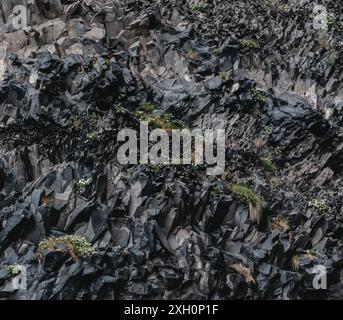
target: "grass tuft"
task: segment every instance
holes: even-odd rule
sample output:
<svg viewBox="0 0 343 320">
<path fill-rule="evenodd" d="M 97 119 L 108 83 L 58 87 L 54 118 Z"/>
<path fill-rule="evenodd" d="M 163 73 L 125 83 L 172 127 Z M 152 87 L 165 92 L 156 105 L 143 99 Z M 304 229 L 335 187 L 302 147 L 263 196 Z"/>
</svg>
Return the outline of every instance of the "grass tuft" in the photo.
<svg viewBox="0 0 343 320">
<path fill-rule="evenodd" d="M 50 237 L 40 242 L 38 247 L 40 251 L 59 252 L 68 252 L 72 256 L 74 260 L 76 260 L 82 257 L 86 257 L 92 255 L 94 251 L 89 242 L 83 237 L 76 235 L 67 235 L 60 237 Z"/>
<path fill-rule="evenodd" d="M 255 88 L 253 89 L 252 90 L 252 94 L 253 100 L 255 103 L 259 103 L 264 104 L 267 100 L 266 96 L 260 91 Z"/>
<path fill-rule="evenodd" d="M 317 209 L 321 212 L 325 212 L 330 211 L 330 207 L 326 202 L 325 200 L 319 198 L 315 198 L 310 201 L 309 201 L 308 205 Z"/>
<path fill-rule="evenodd" d="M 336 50 L 334 49 L 333 48 L 330 52 L 330 53 L 326 59 L 327 63 L 331 65 L 333 65 L 336 61 L 338 58 L 338 54 Z"/>
<path fill-rule="evenodd" d="M 297 255 L 294 255 L 291 260 L 291 266 L 294 271 L 295 271 L 299 270 L 300 266 L 300 257 L 297 253 Z"/>
<path fill-rule="evenodd" d="M 284 232 L 288 231 L 290 229 L 289 222 L 287 217 L 277 217 L 275 220 L 270 223 L 270 230 L 273 231 L 278 230 Z"/>
<path fill-rule="evenodd" d="M 276 177 L 272 177 L 270 180 L 271 186 L 273 191 L 277 191 L 280 190 L 281 185 L 281 181 L 280 178 Z"/>
<path fill-rule="evenodd" d="M 220 48 L 216 48 L 213 50 L 213 54 L 216 55 L 220 55 L 222 53 Z"/>
<path fill-rule="evenodd" d="M 75 185 L 76 187 L 77 192 L 79 192 L 83 190 L 85 188 L 91 184 L 92 180 L 93 179 L 90 178 L 86 179 L 81 179 L 77 181 Z"/>
<path fill-rule="evenodd" d="M 154 114 L 148 113 L 141 111 L 136 111 L 134 114 L 135 117 L 141 121 L 146 121 L 150 123 L 155 127 L 161 129 L 163 129 L 169 131 L 173 129 L 181 129 L 185 128 L 185 125 L 178 123 L 173 120 L 172 119 L 172 115 L 168 113 L 161 115 Z"/>
<path fill-rule="evenodd" d="M 21 269 L 19 268 L 22 267 L 18 264 L 13 264 L 11 265 L 5 265 L 4 267 L 5 269 L 12 277 L 17 275 L 21 273 Z"/>
<path fill-rule="evenodd" d="M 90 141 L 96 141 L 98 138 L 99 134 L 96 132 L 90 132 L 92 133 L 88 133 L 86 136 L 87 140 Z"/>
<path fill-rule="evenodd" d="M 242 39 L 240 42 L 242 46 L 247 47 L 253 49 L 258 49 L 259 47 L 259 45 L 256 40 L 250 39 Z"/>
<path fill-rule="evenodd" d="M 250 284 L 251 283 L 255 283 L 255 279 L 253 277 L 252 272 L 249 268 L 245 266 L 241 263 L 236 263 L 238 264 L 234 264 L 230 266 L 239 273 L 244 276 L 246 283 Z"/>
<path fill-rule="evenodd" d="M 260 160 L 262 166 L 266 171 L 273 172 L 277 169 L 276 168 L 272 160 L 272 159 L 265 157 L 261 157 Z"/>
<path fill-rule="evenodd" d="M 259 223 L 261 218 L 262 212 L 265 205 L 264 200 L 258 195 L 250 189 L 250 188 L 243 185 L 237 184 L 231 184 L 230 183 L 229 188 L 238 199 L 244 203 L 249 207 L 250 217 L 250 219 L 254 222 L 255 222 Z"/>
<path fill-rule="evenodd" d="M 146 101 L 146 102 L 143 103 L 142 110 L 149 113 L 153 112 L 156 108 L 156 106 L 155 105 L 151 103 Z"/>
<path fill-rule="evenodd" d="M 305 258 L 311 260 L 309 261 L 314 261 L 318 259 L 318 254 L 315 250 L 311 249 L 313 250 L 305 250 L 304 252 L 296 254 L 292 257 L 291 262 L 291 266 L 294 271 L 298 271 L 300 267 L 300 261 Z"/>
<path fill-rule="evenodd" d="M 328 14 L 327 17 L 327 25 L 329 29 L 336 29 L 337 27 L 337 23 L 336 18 L 334 14 Z"/>
<path fill-rule="evenodd" d="M 193 6 L 193 10 L 198 12 L 203 13 L 205 10 L 205 3 L 203 1 L 199 1 Z"/>
</svg>

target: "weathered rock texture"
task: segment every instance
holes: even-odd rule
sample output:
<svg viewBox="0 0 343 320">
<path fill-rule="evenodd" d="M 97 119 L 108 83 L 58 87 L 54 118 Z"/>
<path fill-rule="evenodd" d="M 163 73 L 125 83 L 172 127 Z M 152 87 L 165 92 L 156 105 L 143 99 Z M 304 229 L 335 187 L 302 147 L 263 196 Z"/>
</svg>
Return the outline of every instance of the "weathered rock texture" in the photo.
<svg viewBox="0 0 343 320">
<path fill-rule="evenodd" d="M 209 299 L 273 299 L 342 298 L 343 232 L 343 129 L 343 58 L 343 30 L 340 0 L 320 1 L 334 18 L 326 33 L 313 28 L 313 1 L 250 0 L 238 1 L 196 1 L 52 0 L 7 0 L 0 3 L 0 264 L 0 297 L 12 299 L 134 299 L 142 298 Z M 116 133 L 123 127 L 140 128 L 135 113 L 146 101 L 154 104 L 158 115 L 170 113 L 173 119 L 191 128 L 226 128 L 226 175 L 215 178 L 206 176 L 206 166 L 120 166 L 116 159 Z M 95 252 L 91 257 L 76 259 L 64 252 L 39 252 L 38 245 L 45 237 L 77 233 L 92 243 Z M 244 184 L 265 200 L 265 206 L 259 224 L 249 219 L 249 207 L 232 192 L 231 184 Z M 28 291 L 9 289 L 11 275 L 6 265 L 25 265 L 28 278 Z M 28 5 L 28 27 L 17 31 L 12 24 L 12 10 L 17 5 Z M 317 265 L 326 266 L 328 290 L 314 290 L 312 283 Z M 79 182 L 82 178 L 89 182 L 80 189 Z"/>
</svg>

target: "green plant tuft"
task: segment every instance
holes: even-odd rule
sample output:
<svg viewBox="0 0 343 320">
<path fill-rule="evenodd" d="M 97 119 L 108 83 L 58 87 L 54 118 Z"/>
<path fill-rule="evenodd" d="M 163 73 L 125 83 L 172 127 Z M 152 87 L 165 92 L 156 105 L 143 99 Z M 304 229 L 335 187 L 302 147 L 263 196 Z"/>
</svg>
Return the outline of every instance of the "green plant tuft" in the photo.
<svg viewBox="0 0 343 320">
<path fill-rule="evenodd" d="M 74 127 L 78 129 L 82 128 L 82 123 L 81 119 L 77 116 L 73 115 L 73 117 L 72 115 L 70 119 L 72 122 Z"/>
<path fill-rule="evenodd" d="M 91 178 L 87 179 L 80 179 L 80 180 L 76 182 L 76 190 L 79 192 L 83 189 L 91 184 L 92 180 Z"/>
<path fill-rule="evenodd" d="M 325 212 L 330 211 L 330 207 L 325 200 L 319 198 L 315 198 L 310 201 L 309 201 L 308 205 L 317 209 L 321 212 Z"/>
<path fill-rule="evenodd" d="M 221 72 L 220 71 L 219 76 L 223 81 L 228 81 L 230 79 L 229 74 L 228 72 Z"/>
<path fill-rule="evenodd" d="M 272 133 L 273 129 L 273 128 L 270 124 L 269 126 L 265 126 L 263 129 L 263 134 L 267 136 L 268 136 Z"/>
<path fill-rule="evenodd" d="M 273 172 L 277 169 L 276 168 L 272 160 L 272 159 L 265 157 L 261 157 L 260 160 L 261 164 L 265 170 L 270 171 L 268 172 Z"/>
<path fill-rule="evenodd" d="M 68 252 L 74 259 L 78 259 L 82 257 L 86 257 L 92 255 L 94 251 L 89 242 L 84 237 L 76 235 L 68 235 L 60 237 L 50 237 L 40 242 L 38 247 L 40 251 L 59 252 Z"/>
<path fill-rule="evenodd" d="M 327 24 L 328 28 L 332 29 L 336 29 L 337 25 L 336 18 L 334 14 L 328 14 L 327 17 Z"/>
<path fill-rule="evenodd" d="M 21 273 L 20 267 L 21 266 L 17 264 L 14 264 L 10 265 L 5 265 L 4 267 L 6 270 L 12 277 L 17 275 Z"/>
<path fill-rule="evenodd" d="M 259 222 L 261 218 L 262 211 L 265 205 L 264 200 L 257 194 L 248 187 L 240 184 L 231 184 L 230 183 L 229 188 L 233 193 L 237 199 L 238 199 L 244 203 L 249 206 L 250 217 L 252 221 L 259 223 Z"/>
<path fill-rule="evenodd" d="M 211 194 L 212 195 L 215 197 L 219 196 L 221 194 L 221 190 L 220 186 L 216 185 L 215 185 L 212 187 Z"/>
<path fill-rule="evenodd" d="M 110 66 L 111 62 L 109 58 L 105 58 L 104 61 L 107 66 Z"/>
<path fill-rule="evenodd" d="M 252 93 L 253 101 L 256 103 L 262 103 L 262 104 L 266 102 L 267 98 L 265 97 L 263 93 L 262 93 L 258 90 L 254 88 L 253 90 L 252 88 Z"/>
<path fill-rule="evenodd" d="M 98 139 L 98 133 L 96 132 L 90 132 L 92 133 L 88 133 L 86 136 L 87 140 L 92 141 L 94 141 Z"/>
<path fill-rule="evenodd" d="M 254 49 L 258 49 L 259 47 L 259 45 L 256 40 L 250 39 L 242 39 L 240 42 L 242 46 Z"/>
<path fill-rule="evenodd" d="M 333 65 L 335 63 L 338 58 L 338 54 L 336 50 L 334 49 L 333 48 L 330 52 L 329 56 L 326 59 L 327 63 L 331 65 Z"/>
<path fill-rule="evenodd" d="M 203 13 L 205 10 L 205 3 L 203 1 L 199 1 L 193 6 L 193 10 L 198 12 Z"/>
<path fill-rule="evenodd" d="M 146 101 L 146 102 L 143 103 L 142 110 L 149 113 L 153 112 L 156 108 L 154 104 L 151 103 Z"/>
<path fill-rule="evenodd" d="M 280 178 L 276 177 L 272 177 L 270 180 L 271 185 L 273 190 L 276 191 L 280 190 L 281 185 L 281 181 Z"/>
<path fill-rule="evenodd" d="M 128 111 L 126 108 L 121 105 L 117 105 L 115 108 L 115 112 L 121 114 L 126 114 Z"/>
<path fill-rule="evenodd" d="M 282 153 L 284 149 L 283 147 L 279 146 L 273 149 L 273 154 L 277 156 L 280 156 Z"/>
<path fill-rule="evenodd" d="M 182 123 L 178 123 L 172 120 L 172 115 L 168 113 L 166 113 L 162 115 L 152 114 L 146 113 L 142 111 L 136 111 L 134 114 L 135 117 L 141 121 L 146 121 L 152 124 L 154 127 L 166 130 L 179 129 L 185 128 L 185 125 Z"/>
<path fill-rule="evenodd" d="M 220 49 L 219 48 L 215 48 L 213 51 L 213 54 L 216 55 L 220 55 L 222 53 Z"/>
</svg>

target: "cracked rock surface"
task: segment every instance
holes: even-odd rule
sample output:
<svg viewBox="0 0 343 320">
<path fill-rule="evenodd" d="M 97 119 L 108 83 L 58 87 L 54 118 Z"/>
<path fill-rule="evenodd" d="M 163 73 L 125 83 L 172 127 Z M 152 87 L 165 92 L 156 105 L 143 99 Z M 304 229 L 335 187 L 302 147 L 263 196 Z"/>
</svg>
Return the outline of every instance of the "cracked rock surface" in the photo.
<svg viewBox="0 0 343 320">
<path fill-rule="evenodd" d="M 175 0 L 5 0 L 0 5 L 0 299 L 343 299 L 343 177 L 343 27 L 342 2 L 333 0 L 321 0 L 317 3 L 325 6 L 331 18 L 328 30 L 324 33 L 313 28 L 313 2 L 286 0 L 205 1 Z M 206 166 L 186 166 L 120 165 L 116 159 L 118 130 L 128 127 L 139 131 L 138 111 L 143 109 L 147 102 L 154 107 L 153 114 L 161 119 L 166 115 L 174 122 L 189 128 L 226 129 L 226 172 L 217 178 L 206 175 Z M 57 247 L 52 250 L 42 250 L 39 245 L 44 239 L 67 235 L 79 235 L 92 245 L 93 254 L 77 258 L 68 247 Z M 14 265 L 24 265 L 27 273 L 27 290 L 17 290 L 10 286 Z M 243 186 L 264 202 L 258 221 L 252 218 L 253 204 L 240 195 L 238 186 Z M 19 5 L 28 8 L 28 26 L 18 30 L 13 26 L 13 8 Z M 313 285 L 318 265 L 327 271 L 327 289 L 316 290 Z"/>
</svg>

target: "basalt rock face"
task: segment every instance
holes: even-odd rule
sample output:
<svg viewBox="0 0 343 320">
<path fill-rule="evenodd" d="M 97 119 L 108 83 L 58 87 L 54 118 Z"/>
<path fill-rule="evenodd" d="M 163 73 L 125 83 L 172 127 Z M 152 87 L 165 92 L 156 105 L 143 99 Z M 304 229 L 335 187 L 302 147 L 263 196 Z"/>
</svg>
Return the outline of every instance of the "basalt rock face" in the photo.
<svg viewBox="0 0 343 320">
<path fill-rule="evenodd" d="M 328 30 L 313 29 L 315 14 L 312 1 L 192 1 L 170 0 L 161 1 L 87 0 L 9 0 L 0 3 L 0 298 L 13 299 L 336 299 L 342 298 L 343 232 L 343 133 L 342 129 L 343 87 L 343 43 L 342 4 L 338 1 L 317 1 L 328 10 Z M 157 166 L 149 165 L 119 165 L 116 156 L 118 148 L 117 135 L 121 128 L 140 129 L 136 110 L 143 110 L 146 101 L 155 106 L 153 113 L 157 118 L 170 113 L 172 120 L 190 128 L 226 129 L 226 170 L 224 175 L 216 177 L 206 175 L 206 166 L 180 165 Z M 95 250 L 92 255 L 77 259 L 64 250 L 41 251 L 38 247 L 43 238 L 73 234 L 85 237 Z M 233 185 L 243 185 L 264 200 L 259 222 L 251 218 L 252 206 L 234 192 Z M 27 290 L 17 290 L 11 286 L 11 273 L 8 266 L 25 265 L 27 276 Z M 19 4 L 28 9 L 27 27 L 15 29 L 13 10 Z M 317 290 L 314 284 L 320 268 L 326 269 L 327 289 Z"/>
</svg>

